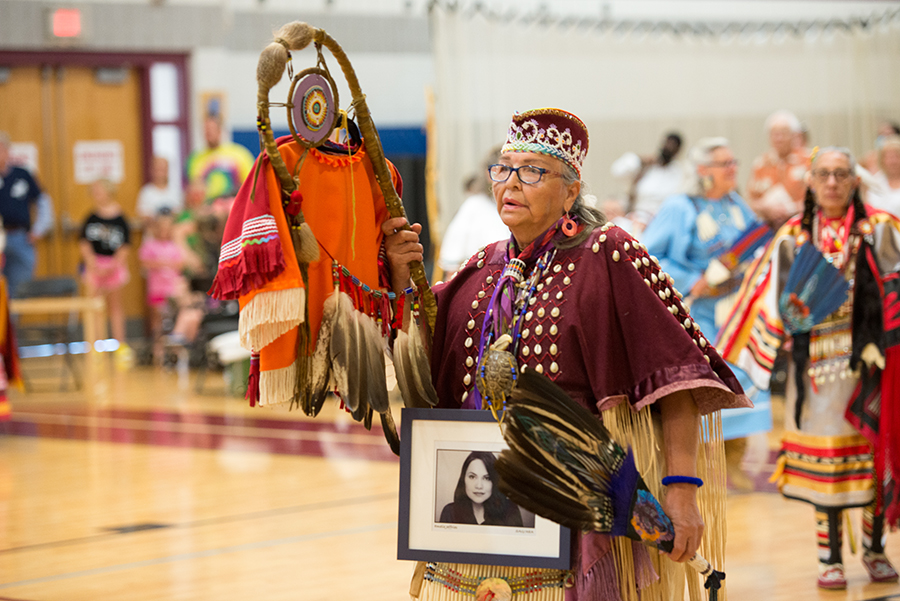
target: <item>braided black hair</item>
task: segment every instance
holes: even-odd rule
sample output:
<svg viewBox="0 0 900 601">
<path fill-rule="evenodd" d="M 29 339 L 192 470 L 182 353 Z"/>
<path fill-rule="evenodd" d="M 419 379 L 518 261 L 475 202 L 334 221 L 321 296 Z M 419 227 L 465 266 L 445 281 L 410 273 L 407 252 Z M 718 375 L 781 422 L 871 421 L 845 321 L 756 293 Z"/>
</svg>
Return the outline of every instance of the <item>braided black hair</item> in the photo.
<svg viewBox="0 0 900 601">
<path fill-rule="evenodd" d="M 858 185 L 854 190 L 851 200 L 854 210 L 854 224 L 858 223 L 859 221 L 867 219 L 868 215 L 863 201 L 860 194 L 860 188 Z"/>
<path fill-rule="evenodd" d="M 810 240 L 812 237 L 812 227 L 813 219 L 815 214 L 816 206 L 815 198 L 811 188 L 808 186 L 806 190 L 804 201 L 804 210 L 801 222 L 801 229 L 805 231 L 810 235 Z"/>
</svg>

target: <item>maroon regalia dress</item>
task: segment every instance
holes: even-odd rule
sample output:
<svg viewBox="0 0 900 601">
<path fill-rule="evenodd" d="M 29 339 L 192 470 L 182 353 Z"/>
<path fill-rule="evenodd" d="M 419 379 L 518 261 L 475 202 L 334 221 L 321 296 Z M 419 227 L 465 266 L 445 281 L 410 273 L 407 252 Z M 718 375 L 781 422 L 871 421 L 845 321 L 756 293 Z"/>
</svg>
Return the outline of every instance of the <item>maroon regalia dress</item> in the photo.
<svg viewBox="0 0 900 601">
<path fill-rule="evenodd" d="M 712 507 L 725 492 L 718 409 L 751 406 L 735 377 L 689 315 L 671 281 L 641 244 L 617 226 L 605 225 L 592 232 L 583 243 L 571 248 L 556 248 L 547 254 L 536 286 L 521 311 L 520 337 L 514 350 L 520 370 L 529 369 L 546 374 L 579 403 L 602 418 L 613 434 L 634 448 L 642 474 L 657 495 L 665 496 L 659 481 L 665 475 L 661 436 L 654 435 L 653 404 L 665 395 L 689 389 L 702 415 L 698 472 L 708 484 L 699 490 L 698 503 L 707 526 L 701 553 L 715 563 L 721 560 L 724 540 L 723 515 L 713 515 Z M 430 366 L 442 408 L 460 408 L 473 390 L 483 322 L 496 285 L 508 261 L 507 241 L 491 244 L 471 258 L 451 281 L 435 286 L 438 308 Z M 611 540 L 602 534 L 575 536 L 572 571 L 566 584 L 566 599 L 630 599 L 639 588 L 643 599 L 660 599 L 687 582 L 692 598 L 701 599 L 696 577 L 685 578 L 684 567 L 628 541 Z M 536 260 L 525 264 L 526 281 L 540 267 Z M 444 593 L 436 593 L 419 599 L 452 599 Z M 568 240 L 558 233 L 556 244 Z M 465 574 L 465 565 L 453 568 Z"/>
</svg>

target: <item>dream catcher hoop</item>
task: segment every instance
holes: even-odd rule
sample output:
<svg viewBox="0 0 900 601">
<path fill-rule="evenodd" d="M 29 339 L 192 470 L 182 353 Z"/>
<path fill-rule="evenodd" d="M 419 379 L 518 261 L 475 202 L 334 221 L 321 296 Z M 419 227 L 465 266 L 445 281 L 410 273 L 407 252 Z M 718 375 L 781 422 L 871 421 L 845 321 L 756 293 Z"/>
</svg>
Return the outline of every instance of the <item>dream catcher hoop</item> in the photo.
<svg viewBox="0 0 900 601">
<path fill-rule="evenodd" d="M 312 67 L 303 70 L 294 77 L 288 94 L 287 111 L 289 129 L 294 140 L 306 148 L 313 148 L 321 145 L 327 140 L 337 124 L 339 100 L 337 87 L 327 70 L 319 67 Z"/>
</svg>

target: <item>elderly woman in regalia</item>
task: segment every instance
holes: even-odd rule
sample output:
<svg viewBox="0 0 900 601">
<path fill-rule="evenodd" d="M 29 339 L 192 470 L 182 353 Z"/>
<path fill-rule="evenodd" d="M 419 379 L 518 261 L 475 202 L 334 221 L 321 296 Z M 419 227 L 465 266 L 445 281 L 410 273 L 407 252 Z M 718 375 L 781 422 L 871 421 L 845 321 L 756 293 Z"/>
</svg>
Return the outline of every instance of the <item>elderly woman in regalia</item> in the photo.
<svg viewBox="0 0 900 601">
<path fill-rule="evenodd" d="M 721 562 L 722 550 L 713 543 L 725 517 L 705 510 L 725 492 L 720 439 L 718 435 L 718 409 L 750 405 L 736 379 L 682 304 L 671 280 L 640 243 L 584 203 L 581 173 L 588 146 L 588 129 L 576 115 L 557 109 L 538 109 L 514 114 L 500 159 L 488 169 L 498 213 L 511 232 L 510 238 L 488 245 L 471 258 L 451 281 L 435 287 L 438 310 L 431 351 L 431 373 L 441 408 L 484 409 L 483 391 L 475 384 L 480 364 L 489 348 L 509 351 L 518 370 L 533 370 L 546 375 L 636 449 L 639 467 L 653 492 L 660 495 L 677 531 L 674 550 L 668 558 L 637 544 L 592 533 L 578 535 L 573 545 L 573 567 L 567 572 L 430 563 L 418 572 L 412 588 L 417 599 L 470 599 L 486 576 L 502 577 L 517 599 L 634 599 L 641 588 L 641 599 L 663 599 L 684 590 L 686 580 L 692 600 L 703 594 L 695 575 L 686 576 L 682 564 L 699 549 L 711 560 Z M 417 224 L 404 231 L 404 219 L 391 219 L 382 224 L 394 291 L 401 291 L 409 285 L 409 261 L 423 259 Z M 526 594 L 522 588 L 529 578 L 541 584 Z M 654 438 L 655 421 L 661 422 L 662 441 Z"/>
<path fill-rule="evenodd" d="M 761 234 L 757 218 L 736 190 L 737 162 L 728 140 L 721 137 L 700 139 L 692 149 L 690 158 L 696 169 L 697 189 L 691 193 L 675 195 L 665 200 L 655 218 L 640 236 L 650 253 L 658 258 L 662 268 L 674 278 L 675 285 L 684 292 L 693 317 L 707 336 L 715 339 L 722 324 L 727 317 L 742 280 L 743 271 L 752 258 L 751 252 L 743 251 L 750 258 L 743 260 L 736 258 L 735 245 L 745 245 L 752 252 L 751 238 L 762 245 L 770 235 L 768 227 L 760 228 L 766 232 Z M 768 391 L 757 391 L 742 371 L 734 370 L 746 393 L 754 402 L 755 408 L 723 413 L 723 437 L 725 441 L 727 472 L 732 484 L 739 489 L 753 490 L 753 483 L 740 468 L 748 435 L 769 430 L 772 422 Z"/>
<path fill-rule="evenodd" d="M 847 149 L 829 147 L 818 152 L 811 161 L 804 212 L 788 221 L 745 277 L 739 299 L 722 332 L 719 347 L 724 357 L 745 369 L 759 387 L 766 388 L 776 350 L 782 345 L 790 350 L 785 433 L 776 478 L 783 496 L 809 502 L 815 506 L 819 546 L 818 587 L 843 590 L 847 585 L 842 559 L 842 509 L 863 507 L 863 563 L 872 582 L 895 582 L 899 576 L 884 553 L 885 522 L 895 527 L 900 517 L 900 507 L 889 470 L 900 458 L 900 447 L 897 443 L 898 393 L 900 322 L 896 319 L 900 261 L 900 235 L 897 219 L 862 203 L 853 157 Z M 817 323 L 803 321 L 827 301 L 838 307 Z M 826 286 L 823 274 L 836 268 L 833 286 Z M 815 277 L 797 276 L 816 266 Z"/>
</svg>

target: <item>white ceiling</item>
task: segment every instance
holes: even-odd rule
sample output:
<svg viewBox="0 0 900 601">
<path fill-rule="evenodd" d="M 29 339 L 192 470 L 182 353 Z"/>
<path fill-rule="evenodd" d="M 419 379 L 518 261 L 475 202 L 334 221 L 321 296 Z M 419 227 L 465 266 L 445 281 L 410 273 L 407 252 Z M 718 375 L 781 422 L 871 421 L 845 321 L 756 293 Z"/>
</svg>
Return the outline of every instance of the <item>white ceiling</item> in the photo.
<svg viewBox="0 0 900 601">
<path fill-rule="evenodd" d="M 733 0 L 437 0 L 440 5 L 447 6 L 454 5 L 467 12 L 480 7 L 506 15 L 532 13 L 537 11 L 554 16 L 599 18 L 604 17 L 615 20 L 731 21 L 816 20 L 835 18 L 845 19 L 856 17 L 863 18 L 889 10 L 900 9 L 900 1 Z M 194 5 L 220 6 L 228 10 L 290 11 L 302 14 L 303 12 L 424 16 L 433 0 L 93 0 L 107 3 Z M 29 0 L 40 3 L 45 0 Z"/>
</svg>

